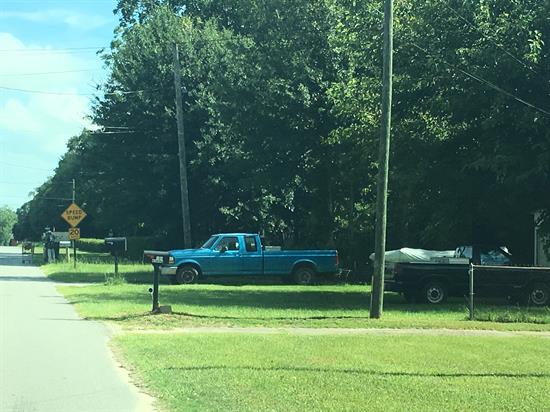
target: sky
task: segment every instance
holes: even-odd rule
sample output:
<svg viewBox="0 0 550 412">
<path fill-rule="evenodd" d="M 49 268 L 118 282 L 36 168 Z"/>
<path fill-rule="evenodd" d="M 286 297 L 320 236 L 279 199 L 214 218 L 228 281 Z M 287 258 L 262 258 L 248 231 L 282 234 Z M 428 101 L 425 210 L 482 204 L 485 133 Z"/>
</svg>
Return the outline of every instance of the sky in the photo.
<svg viewBox="0 0 550 412">
<path fill-rule="evenodd" d="M 66 149 L 66 143 L 70 137 L 79 134 L 83 128 L 92 126 L 89 119 L 91 99 L 96 91 L 96 85 L 102 83 L 107 76 L 107 72 L 97 52 L 101 47 L 109 47 L 118 18 L 113 13 L 117 0 L 0 0 L 0 206 L 8 206 L 15 210 L 31 198 L 30 193 L 50 177 Z M 67 181 L 67 197 L 71 194 L 71 183 Z"/>
</svg>

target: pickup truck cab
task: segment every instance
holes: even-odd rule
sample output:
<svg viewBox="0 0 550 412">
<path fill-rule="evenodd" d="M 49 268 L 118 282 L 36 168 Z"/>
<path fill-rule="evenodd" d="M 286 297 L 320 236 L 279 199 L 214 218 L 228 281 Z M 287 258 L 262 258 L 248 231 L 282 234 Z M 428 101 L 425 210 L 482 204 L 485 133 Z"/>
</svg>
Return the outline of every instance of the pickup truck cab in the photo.
<svg viewBox="0 0 550 412">
<path fill-rule="evenodd" d="M 460 297 L 468 295 L 469 283 L 469 277 L 468 272 L 470 263 L 474 263 L 474 291 L 477 296 L 496 297 L 507 297 L 537 306 L 543 306 L 550 305 L 550 268 L 513 266 L 512 257 L 506 248 L 498 247 L 468 246 L 457 247 L 454 258 L 442 259 L 430 262 L 414 263 L 396 263 L 392 272 L 387 275 L 385 281 L 385 290 L 399 292 L 409 301 L 422 301 L 432 304 L 438 304 L 444 302 L 450 296 Z"/>
<path fill-rule="evenodd" d="M 199 277 L 216 276 L 263 276 L 261 275 L 282 277 L 286 280 L 292 280 L 299 284 L 310 284 L 314 282 L 317 275 L 334 274 L 339 273 L 339 265 L 338 252 L 334 250 L 267 250 L 262 244 L 262 239 L 258 234 L 240 233 L 222 233 L 213 235 L 198 249 L 170 250 L 161 267 L 161 275 L 169 276 L 174 283 L 181 284 L 194 283 Z"/>
</svg>

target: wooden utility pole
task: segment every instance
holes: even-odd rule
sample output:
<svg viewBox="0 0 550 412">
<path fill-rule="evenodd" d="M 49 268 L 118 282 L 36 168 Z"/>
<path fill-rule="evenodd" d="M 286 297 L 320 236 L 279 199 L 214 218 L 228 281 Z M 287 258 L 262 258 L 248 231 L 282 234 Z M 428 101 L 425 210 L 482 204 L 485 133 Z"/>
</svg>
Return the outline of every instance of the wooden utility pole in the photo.
<svg viewBox="0 0 550 412">
<path fill-rule="evenodd" d="M 184 242 L 184 248 L 191 248 L 192 244 L 191 235 L 190 221 L 189 200 L 188 189 L 187 170 L 186 151 L 184 135 L 184 129 L 181 84 L 181 70 L 179 60 L 178 46 L 174 43 L 173 52 L 173 60 L 174 82 L 175 89 L 176 111 L 178 136 L 179 154 L 180 176 L 181 198 L 183 222 Z"/>
<path fill-rule="evenodd" d="M 392 81 L 393 51 L 393 0 L 385 0 L 384 13 L 384 38 L 382 107 L 381 131 L 379 147 L 379 167 L 377 185 L 377 204 L 375 238 L 375 257 L 370 310 L 370 318 L 381 318 L 383 307 L 384 279 L 386 233 L 387 209 L 387 196 L 389 161 L 390 136 L 391 124 Z"/>
</svg>

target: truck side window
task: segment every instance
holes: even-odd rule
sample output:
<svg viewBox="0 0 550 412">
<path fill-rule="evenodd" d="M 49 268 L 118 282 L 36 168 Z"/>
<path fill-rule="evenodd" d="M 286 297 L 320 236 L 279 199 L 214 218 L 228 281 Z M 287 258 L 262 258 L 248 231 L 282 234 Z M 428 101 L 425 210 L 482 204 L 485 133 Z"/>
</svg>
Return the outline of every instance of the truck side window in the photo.
<svg viewBox="0 0 550 412">
<path fill-rule="evenodd" d="M 256 238 L 253 236 L 246 236 L 245 239 L 245 243 L 246 251 L 249 252 L 257 252 L 258 248 L 257 247 Z"/>
<path fill-rule="evenodd" d="M 225 246 L 226 247 L 228 251 L 238 251 L 239 249 L 239 245 L 238 238 L 236 237 L 223 237 L 216 247 L 216 250 L 219 251 Z"/>
<path fill-rule="evenodd" d="M 501 251 L 497 250 L 482 250 L 480 254 L 481 262 L 482 265 L 489 265 L 500 266 L 507 265 L 511 263 L 510 259 L 506 256 Z"/>
<path fill-rule="evenodd" d="M 457 250 L 455 252 L 455 257 L 460 258 L 465 258 L 472 259 L 473 254 L 472 253 L 472 247 L 470 246 L 464 246 L 457 248 Z"/>
</svg>

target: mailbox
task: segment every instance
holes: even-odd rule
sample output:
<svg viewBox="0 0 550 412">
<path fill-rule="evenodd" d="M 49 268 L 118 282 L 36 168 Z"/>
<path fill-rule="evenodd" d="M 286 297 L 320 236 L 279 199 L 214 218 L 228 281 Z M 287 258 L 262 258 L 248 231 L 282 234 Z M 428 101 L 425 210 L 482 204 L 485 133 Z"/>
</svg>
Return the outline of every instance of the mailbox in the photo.
<svg viewBox="0 0 550 412">
<path fill-rule="evenodd" d="M 109 238 L 105 238 L 105 243 L 113 255 L 122 253 L 127 251 L 127 238 L 123 237 L 107 237 Z"/>
</svg>

